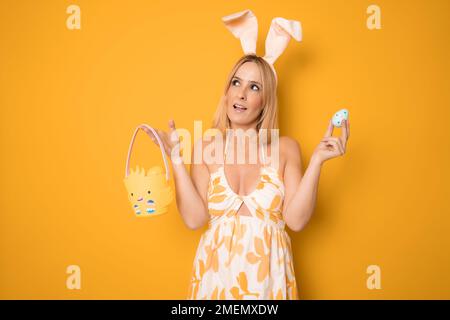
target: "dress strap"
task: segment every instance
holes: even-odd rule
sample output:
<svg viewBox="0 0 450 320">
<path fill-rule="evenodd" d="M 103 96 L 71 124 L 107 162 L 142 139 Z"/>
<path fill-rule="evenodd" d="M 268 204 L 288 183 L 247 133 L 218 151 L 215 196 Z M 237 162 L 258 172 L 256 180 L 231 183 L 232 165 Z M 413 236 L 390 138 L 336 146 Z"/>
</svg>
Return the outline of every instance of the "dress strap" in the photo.
<svg viewBox="0 0 450 320">
<path fill-rule="evenodd" d="M 223 161 L 223 165 L 225 165 L 226 159 L 227 153 L 228 155 L 229 143 L 229 136 L 231 131 L 227 130 L 225 132 L 225 143 L 224 152 Z"/>
<path fill-rule="evenodd" d="M 262 166 L 265 167 L 266 165 L 265 149 L 267 148 L 267 144 L 262 145 L 258 146 L 260 147 L 262 162 Z"/>
</svg>

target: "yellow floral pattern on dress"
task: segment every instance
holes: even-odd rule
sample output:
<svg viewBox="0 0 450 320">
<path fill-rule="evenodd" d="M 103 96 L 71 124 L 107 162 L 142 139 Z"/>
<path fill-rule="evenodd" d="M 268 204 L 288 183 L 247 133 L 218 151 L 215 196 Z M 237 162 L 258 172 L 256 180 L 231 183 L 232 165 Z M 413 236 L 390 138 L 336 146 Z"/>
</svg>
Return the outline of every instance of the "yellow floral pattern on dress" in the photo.
<svg viewBox="0 0 450 320">
<path fill-rule="evenodd" d="M 252 296 L 259 297 L 259 293 L 255 292 L 250 292 L 248 289 L 248 282 L 247 277 L 245 272 L 240 272 L 238 277 L 237 278 L 237 286 L 232 287 L 230 291 L 233 297 L 237 300 L 243 300 L 245 295 L 246 296 Z"/>
<path fill-rule="evenodd" d="M 247 225 L 243 224 L 239 224 L 239 220 L 237 225 L 235 225 L 236 230 L 235 234 L 237 235 L 234 237 L 228 236 L 224 237 L 226 245 L 228 252 L 228 257 L 229 257 L 226 263 L 225 264 L 226 267 L 229 267 L 235 255 L 242 255 L 244 248 L 243 244 L 239 242 L 244 238 Z"/>
<path fill-rule="evenodd" d="M 254 191 L 244 197 L 235 193 L 228 184 L 225 175 L 223 165 L 217 171 L 211 174 L 208 190 L 208 208 L 210 216 L 208 229 L 202 235 L 195 256 L 189 287 L 187 299 L 210 299 L 217 300 L 234 299 L 238 300 L 259 299 L 299 299 L 293 264 L 291 242 L 285 228 L 285 223 L 282 216 L 282 210 L 284 195 L 284 185 L 280 179 L 277 171 L 269 166 L 261 166 L 260 181 Z M 246 205 L 251 215 L 247 216 L 238 213 L 242 205 Z"/>
</svg>

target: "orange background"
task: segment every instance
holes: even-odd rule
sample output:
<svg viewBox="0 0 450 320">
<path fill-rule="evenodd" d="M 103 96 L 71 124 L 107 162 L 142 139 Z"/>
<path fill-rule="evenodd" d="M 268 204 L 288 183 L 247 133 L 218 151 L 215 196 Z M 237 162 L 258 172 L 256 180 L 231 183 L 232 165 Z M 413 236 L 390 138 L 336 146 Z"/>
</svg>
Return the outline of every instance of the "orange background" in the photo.
<svg viewBox="0 0 450 320">
<path fill-rule="evenodd" d="M 193 120 L 203 120 L 205 130 L 211 121 L 228 72 L 243 52 L 239 43 L 224 26 L 220 17 L 249 8 L 256 14 L 259 24 L 258 55 L 264 54 L 264 41 L 272 18 L 278 16 L 302 21 L 303 42 L 292 41 L 275 65 L 278 72 L 281 134 L 297 138 L 302 148 L 304 170 L 333 113 L 344 107 L 350 110 L 351 135 L 345 156 L 325 162 L 321 175 L 317 206 L 309 225 L 298 234 L 288 230 L 292 240 L 300 299 L 450 299 L 450 263 L 449 168 L 449 61 L 450 1 L 401 0 L 237 1 L 24 1 L 8 0 L 0 2 L 1 166 L 0 219 L 0 298 L 53 299 L 185 299 L 193 260 L 201 233 L 207 228 L 191 232 L 184 225 L 174 203 L 168 214 L 150 219 L 135 219 L 123 183 L 126 154 L 133 130 L 141 122 L 165 129 L 169 118 L 174 118 L 178 127 L 193 130 Z M 139 133 L 131 163 L 148 166 L 162 163 L 159 151 L 144 134 Z M 81 290 L 66 289 L 66 267 L 73 264 L 81 267 Z M 81 30 L 66 29 L 67 7 L 72 3 L 81 7 Z M 366 8 L 373 3 L 380 6 L 382 30 L 368 30 Z M 372 264 L 381 266 L 381 290 L 368 290 L 366 268 Z"/>
</svg>

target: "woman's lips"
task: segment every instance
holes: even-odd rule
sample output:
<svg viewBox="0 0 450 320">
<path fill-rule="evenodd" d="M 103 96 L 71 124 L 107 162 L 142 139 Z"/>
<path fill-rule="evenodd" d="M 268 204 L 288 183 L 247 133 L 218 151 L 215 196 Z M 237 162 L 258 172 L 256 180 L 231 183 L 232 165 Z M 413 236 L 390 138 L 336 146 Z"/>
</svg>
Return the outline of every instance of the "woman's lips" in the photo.
<svg viewBox="0 0 450 320">
<path fill-rule="evenodd" d="M 234 104 L 233 107 L 236 112 L 244 112 L 248 109 L 247 108 L 238 104 Z"/>
</svg>

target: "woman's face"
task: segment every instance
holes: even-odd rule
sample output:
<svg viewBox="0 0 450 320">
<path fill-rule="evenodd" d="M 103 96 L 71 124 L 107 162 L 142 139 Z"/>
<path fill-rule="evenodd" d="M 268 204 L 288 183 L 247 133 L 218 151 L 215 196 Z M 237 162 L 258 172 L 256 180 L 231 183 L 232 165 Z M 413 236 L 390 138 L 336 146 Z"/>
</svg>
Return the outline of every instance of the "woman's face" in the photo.
<svg viewBox="0 0 450 320">
<path fill-rule="evenodd" d="M 231 83 L 226 96 L 227 106 L 227 115 L 230 120 L 232 128 L 240 128 L 244 129 L 255 128 L 258 121 L 258 118 L 262 110 L 262 84 L 260 72 L 258 66 L 253 62 L 246 62 L 238 69 L 231 81 Z"/>
</svg>

